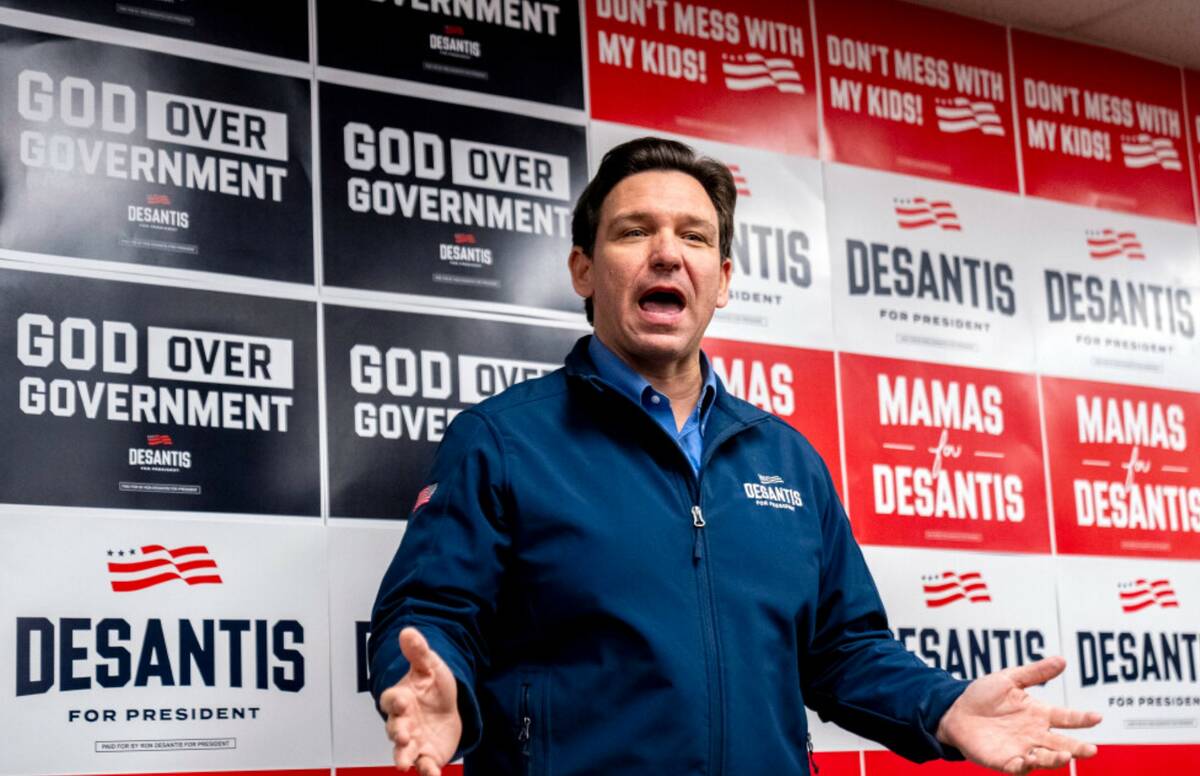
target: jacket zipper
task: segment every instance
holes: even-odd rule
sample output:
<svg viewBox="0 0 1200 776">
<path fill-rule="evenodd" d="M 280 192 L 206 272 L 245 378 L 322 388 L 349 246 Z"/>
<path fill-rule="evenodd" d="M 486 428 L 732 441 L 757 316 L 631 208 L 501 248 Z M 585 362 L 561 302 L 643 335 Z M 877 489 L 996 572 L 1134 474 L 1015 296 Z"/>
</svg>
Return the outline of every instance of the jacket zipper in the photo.
<svg viewBox="0 0 1200 776">
<path fill-rule="evenodd" d="M 813 776 L 818 776 L 819 772 L 819 768 L 815 760 L 813 743 L 811 733 L 806 733 L 806 744 L 808 759 Z"/>
<path fill-rule="evenodd" d="M 522 684 L 520 709 L 521 723 L 521 728 L 518 734 L 518 741 L 521 755 L 524 761 L 525 771 L 528 775 L 532 770 L 531 749 L 531 732 L 532 722 L 529 705 L 530 684 Z"/>
</svg>

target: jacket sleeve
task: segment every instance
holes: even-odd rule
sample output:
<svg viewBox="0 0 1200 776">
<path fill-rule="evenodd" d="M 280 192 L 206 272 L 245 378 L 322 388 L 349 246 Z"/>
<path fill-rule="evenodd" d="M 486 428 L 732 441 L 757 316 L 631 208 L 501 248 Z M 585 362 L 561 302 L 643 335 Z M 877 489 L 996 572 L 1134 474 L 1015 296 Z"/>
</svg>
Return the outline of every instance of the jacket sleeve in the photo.
<svg viewBox="0 0 1200 776">
<path fill-rule="evenodd" d="M 475 678 L 488 661 L 486 638 L 492 620 L 510 540 L 503 514 L 505 467 L 499 436 L 491 422 L 483 415 L 468 410 L 454 419 L 437 451 L 427 484 L 436 486 L 427 503 L 418 507 L 410 516 L 403 540 L 383 579 L 373 609 L 368 647 L 371 689 L 376 700 L 409 671 L 409 664 L 400 651 L 398 637 L 402 627 L 415 626 L 449 667 L 457 681 L 459 711 L 464 729 L 455 759 L 474 749 L 481 737 L 481 716 L 475 692 Z"/>
<path fill-rule="evenodd" d="M 822 512 L 823 556 L 816 620 L 803 671 L 805 701 L 825 720 L 831 720 L 857 734 L 876 741 L 916 763 L 938 758 L 963 760 L 961 753 L 935 739 L 940 718 L 969 684 L 922 662 L 893 638 L 881 600 L 824 464 L 818 464 L 824 480 L 825 496 Z"/>
</svg>

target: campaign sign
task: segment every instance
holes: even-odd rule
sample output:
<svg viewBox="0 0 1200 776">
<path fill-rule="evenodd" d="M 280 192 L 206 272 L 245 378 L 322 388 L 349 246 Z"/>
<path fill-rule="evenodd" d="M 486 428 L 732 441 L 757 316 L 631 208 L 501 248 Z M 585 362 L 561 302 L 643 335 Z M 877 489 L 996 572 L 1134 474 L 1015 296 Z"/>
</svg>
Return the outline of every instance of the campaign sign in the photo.
<svg viewBox="0 0 1200 776">
<path fill-rule="evenodd" d="M 769 0 L 720 0 L 717 5 L 686 2 L 629 2 L 625 0 L 586 0 L 591 115 L 598 119 L 812 157 L 818 152 L 817 95 L 809 13 L 807 3 L 780 3 Z"/>
<path fill-rule="evenodd" d="M 6 401 L 1 411 L 6 443 L 0 447 L 0 502 L 29 504 L 307 515 L 319 515 L 319 486 L 315 309 L 312 303 L 0 269 L 0 363 L 4 364 Z"/>
<path fill-rule="evenodd" d="M 820 454 L 829 469 L 836 473 L 840 467 L 837 424 L 836 383 L 833 354 L 829 352 L 742 342 L 708 337 L 701 343 L 714 371 L 731 394 L 781 418 L 801 432 Z M 834 474 L 834 482 L 840 485 L 840 475 Z"/>
<path fill-rule="evenodd" d="M 1190 144 L 1190 158 L 1192 169 L 1193 184 L 1195 188 L 1196 217 L 1200 222 L 1200 71 L 1184 69 L 1185 94 L 1188 111 L 1188 118 L 1189 124 L 1187 132 Z"/>
<path fill-rule="evenodd" d="M 1028 241 L 1028 296 L 1033 301 L 1038 371 L 1044 374 L 1194 390 L 1200 383 L 1200 337 L 1196 336 L 1200 313 L 1200 248 L 1195 227 L 1033 199 L 1024 201 L 1026 235 L 1033 229 L 1036 237 Z"/>
<path fill-rule="evenodd" d="M 184 0 L 129 0 L 113 3 L 81 3 L 76 0 L 0 0 L 2 6 L 127 29 L 135 32 L 159 35 L 293 59 L 308 61 L 308 9 L 305 0 L 290 0 L 268 4 L 246 3 L 239 0 L 205 0 L 201 3 Z"/>
<path fill-rule="evenodd" d="M 1076 761 L 1075 769 L 1078 776 L 1126 776 L 1132 773 L 1188 773 L 1200 760 L 1200 745 L 1105 745 L 1099 748 L 1097 756 L 1088 760 Z"/>
<path fill-rule="evenodd" d="M 1100 712 L 1105 718 L 1095 729 L 1076 731 L 1081 738 L 1100 743 L 1195 743 L 1200 725 L 1200 636 L 1196 607 L 1200 601 L 1200 570 L 1194 562 L 1137 559 L 1064 557 L 1057 558 L 1063 647 L 1068 661 L 1066 676 L 1066 697 L 1071 707 Z"/>
<path fill-rule="evenodd" d="M 319 59 L 322 65 L 582 109 L 584 105 L 578 2 L 572 0 L 355 0 L 317 0 Z"/>
<path fill-rule="evenodd" d="M 673 135 L 702 154 L 728 165 L 738 190 L 732 239 L 732 275 L 728 306 L 715 311 L 710 333 L 722 338 L 812 347 L 833 350 L 832 317 L 820 163 L 815 160 Z M 646 130 L 601 122 L 592 122 L 593 167 L 597 169 L 604 154 L 618 144 L 647 135 Z"/>
<path fill-rule="evenodd" d="M 334 762 L 337 767 L 392 766 L 392 749 L 370 690 L 367 650 L 372 607 L 382 579 L 403 536 L 405 523 L 379 523 L 367 527 L 338 524 L 331 525 L 328 530 L 330 572 L 331 664 L 333 739 Z"/>
<path fill-rule="evenodd" d="M 7 733 L 0 773 L 7 775 L 214 771 L 330 766 L 328 602 L 324 531 L 320 524 L 266 523 L 240 520 L 55 514 L 42 510 L 4 514 L 0 526 L 0 665 L 0 723 Z"/>
<path fill-rule="evenodd" d="M 1009 80 L 1007 39 L 1005 28 L 957 15 L 900 3 L 881 3 L 876 0 L 819 0 L 815 3 L 825 104 L 826 159 L 1017 193 L 1018 181 Z"/>
<path fill-rule="evenodd" d="M 834 164 L 826 168 L 835 333 L 839 350 L 1031 372 L 1034 362 L 1029 298 L 1022 294 L 1022 277 L 1029 272 L 1022 260 L 1024 227 L 1019 219 L 1021 200 L 1015 196 L 906 176 Z"/>
<path fill-rule="evenodd" d="M 571 248 L 571 214 L 577 196 L 586 183 L 586 139 L 583 127 L 446 103 L 327 84 L 320 85 L 323 195 L 324 281 L 328 285 L 506 303 L 532 307 L 579 311 L 583 304 L 571 288 L 566 262 Z"/>
<path fill-rule="evenodd" d="M 856 537 L 865 544 L 977 549 L 1041 553 L 1049 552 L 1050 546 L 1035 378 L 1031 375 L 921 363 L 840 353 L 839 359 L 845 423 L 845 453 L 848 478 L 847 506 Z"/>
<path fill-rule="evenodd" d="M 1015 85 L 1026 194 L 1050 199 L 1195 223 L 1186 156 L 1183 103 L 1178 69 L 1120 52 L 1013 29 L 1011 34 L 1016 81 Z"/>
<path fill-rule="evenodd" d="M 1045 416 L 1057 549 L 1060 554 L 1117 555 L 1200 559 L 1200 472 L 1195 447 L 1200 441 L 1200 393 L 1043 377 L 1041 383 Z"/>
<path fill-rule="evenodd" d="M 885 749 L 884 751 L 868 751 L 863 753 L 863 774 L 870 776 L 992 776 L 996 771 L 970 762 L 937 760 L 921 763 L 915 763 Z M 1039 776 L 1045 775 L 1056 776 L 1071 776 L 1071 769 L 1069 764 L 1058 769 L 1038 771 Z"/>
<path fill-rule="evenodd" d="M 330 305 L 324 305 L 330 476 L 330 506 L 331 516 L 406 519 L 425 483 L 435 450 L 456 414 L 515 384 L 557 370 L 583 331 L 511 323 L 498 320 L 440 316 Z"/>
<path fill-rule="evenodd" d="M 0 247 L 24 251 L 309 283 L 313 282 L 309 86 L 305 80 L 242 70 L 153 52 L 0 27 L 0 104 L 6 107 L 0 141 Z"/>
</svg>

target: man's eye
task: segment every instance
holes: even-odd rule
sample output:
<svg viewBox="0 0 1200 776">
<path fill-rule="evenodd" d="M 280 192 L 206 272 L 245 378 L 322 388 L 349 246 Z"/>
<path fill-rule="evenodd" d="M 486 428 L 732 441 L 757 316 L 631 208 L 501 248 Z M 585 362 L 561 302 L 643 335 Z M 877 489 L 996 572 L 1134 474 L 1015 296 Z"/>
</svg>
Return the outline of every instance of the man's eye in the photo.
<svg viewBox="0 0 1200 776">
<path fill-rule="evenodd" d="M 645 231 L 640 228 L 632 228 L 626 230 L 623 234 L 623 236 L 630 237 L 639 237 L 645 235 Z"/>
<path fill-rule="evenodd" d="M 705 235 L 697 233 L 689 233 L 685 235 L 685 239 L 691 241 L 698 242 L 706 244 L 708 243 L 708 239 Z"/>
</svg>

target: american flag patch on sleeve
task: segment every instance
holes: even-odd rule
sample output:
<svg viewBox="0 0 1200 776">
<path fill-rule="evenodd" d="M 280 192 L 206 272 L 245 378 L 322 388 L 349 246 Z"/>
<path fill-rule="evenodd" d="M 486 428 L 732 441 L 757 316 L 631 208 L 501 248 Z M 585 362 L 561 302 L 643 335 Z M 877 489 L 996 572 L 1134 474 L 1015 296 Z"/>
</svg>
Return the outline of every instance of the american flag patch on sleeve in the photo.
<svg viewBox="0 0 1200 776">
<path fill-rule="evenodd" d="M 423 506 L 428 503 L 436 491 L 437 487 L 437 483 L 433 483 L 423 488 L 418 494 L 410 514 L 414 513 Z"/>
</svg>

